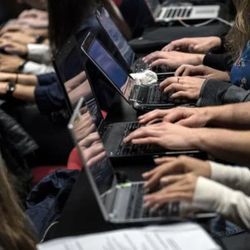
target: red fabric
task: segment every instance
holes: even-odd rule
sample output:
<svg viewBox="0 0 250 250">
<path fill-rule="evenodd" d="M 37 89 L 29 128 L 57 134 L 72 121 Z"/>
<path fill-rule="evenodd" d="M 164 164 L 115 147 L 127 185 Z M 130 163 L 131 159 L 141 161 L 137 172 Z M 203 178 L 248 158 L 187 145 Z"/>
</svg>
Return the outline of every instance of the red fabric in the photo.
<svg viewBox="0 0 250 250">
<path fill-rule="evenodd" d="M 69 156 L 67 165 L 67 169 L 75 170 L 79 170 L 83 167 L 82 166 L 81 160 L 78 153 L 77 148 L 74 148 L 71 152 Z"/>
<path fill-rule="evenodd" d="M 40 180 L 51 173 L 55 172 L 55 171 L 66 167 L 58 166 L 38 166 L 40 167 L 36 167 L 32 169 L 32 185 L 33 185 L 37 184 Z"/>
<path fill-rule="evenodd" d="M 122 2 L 122 0 L 113 0 L 114 3 L 118 6 L 120 6 Z"/>
</svg>

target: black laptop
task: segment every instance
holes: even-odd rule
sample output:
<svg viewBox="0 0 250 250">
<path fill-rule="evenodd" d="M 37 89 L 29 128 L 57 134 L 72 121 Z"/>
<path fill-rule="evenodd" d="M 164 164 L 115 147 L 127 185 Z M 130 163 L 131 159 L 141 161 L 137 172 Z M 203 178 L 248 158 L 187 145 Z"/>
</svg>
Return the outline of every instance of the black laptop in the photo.
<svg viewBox="0 0 250 250">
<path fill-rule="evenodd" d="M 178 105 L 185 103 L 185 101 L 178 102 L 174 102 L 170 99 L 168 94 L 160 91 L 159 87 L 159 83 L 157 80 L 150 84 L 147 82 L 141 82 L 133 79 L 104 47 L 94 34 L 88 33 L 82 45 L 82 50 L 84 53 L 99 70 L 107 80 L 107 85 L 112 85 L 117 92 L 129 103 L 137 110 L 141 110 L 146 111 L 153 110 L 157 108 L 172 108 Z"/>
</svg>

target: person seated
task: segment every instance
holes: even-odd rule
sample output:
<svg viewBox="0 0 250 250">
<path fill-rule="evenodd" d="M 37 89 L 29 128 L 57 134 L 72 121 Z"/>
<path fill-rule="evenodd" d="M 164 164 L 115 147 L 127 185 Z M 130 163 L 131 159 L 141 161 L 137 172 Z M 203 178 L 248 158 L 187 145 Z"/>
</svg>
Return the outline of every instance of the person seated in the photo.
<svg viewBox="0 0 250 250">
<path fill-rule="evenodd" d="M 166 110 L 155 110 L 139 117 L 139 121 L 142 127 L 134 131 L 124 139 L 124 143 L 143 144 L 156 144 L 164 148 L 176 150 L 197 149 L 208 153 L 217 159 L 224 160 L 228 162 L 244 165 L 250 164 L 249 153 L 250 143 L 250 115 L 248 111 L 250 107 L 250 102 L 226 105 L 213 107 L 193 108 L 182 107 Z"/>
<path fill-rule="evenodd" d="M 144 207 L 151 208 L 155 211 L 170 202 L 180 201 L 180 213 L 184 215 L 189 214 L 195 211 L 213 211 L 223 216 L 229 220 L 244 228 L 250 229 L 250 218 L 249 213 L 250 199 L 249 195 L 250 171 L 248 167 L 239 167 L 221 164 L 209 161 L 203 161 L 185 156 L 181 156 L 177 158 L 160 158 L 155 160 L 157 167 L 150 171 L 143 174 L 145 182 L 145 189 L 148 193 L 144 196 Z"/>
<path fill-rule="evenodd" d="M 200 54 L 189 54 L 177 51 L 163 52 L 156 52 L 146 57 L 145 60 L 149 61 L 153 60 L 151 66 L 153 66 L 164 63 L 169 64 L 176 67 L 180 66 L 175 72 L 176 77 L 169 78 L 161 83 L 160 88 L 165 92 L 169 94 L 171 99 L 189 99 L 198 101 L 196 104 L 200 106 L 213 105 L 245 101 L 248 94 L 250 77 L 248 68 L 250 67 L 249 60 L 249 39 L 247 19 L 248 13 L 250 6 L 247 1 L 241 1 L 237 7 L 237 13 L 235 25 L 227 36 L 228 44 L 232 58 L 234 58 L 235 62 L 231 68 L 224 71 L 220 71 L 203 65 L 195 66 L 196 65 L 201 64 L 205 56 Z M 215 37 L 211 37 L 207 38 L 193 38 L 176 41 L 164 48 L 164 50 L 179 49 L 205 51 L 211 47 L 209 46 L 218 46 L 221 41 Z M 159 59 L 164 53 L 172 55 L 163 59 Z M 180 65 L 186 62 L 193 65 Z"/>
</svg>

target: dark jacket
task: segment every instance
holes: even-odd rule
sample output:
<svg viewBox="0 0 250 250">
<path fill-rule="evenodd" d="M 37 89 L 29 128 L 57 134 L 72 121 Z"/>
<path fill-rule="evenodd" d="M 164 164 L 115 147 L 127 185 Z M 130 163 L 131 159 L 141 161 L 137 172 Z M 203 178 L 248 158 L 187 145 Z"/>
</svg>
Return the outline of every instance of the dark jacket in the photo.
<svg viewBox="0 0 250 250">
<path fill-rule="evenodd" d="M 233 103 L 246 102 L 250 101 L 250 91 L 234 85 L 227 82 L 223 82 L 218 80 L 211 79 L 211 80 L 206 81 L 203 85 L 201 90 L 200 97 L 197 103 L 197 106 L 206 106 L 219 105 Z"/>
<path fill-rule="evenodd" d="M 34 141 L 15 120 L 1 109 L 0 110 L 0 147 L 3 158 L 5 161 L 8 169 L 14 176 L 15 187 L 21 198 L 24 198 L 27 191 L 29 191 L 29 186 L 31 179 L 31 173 L 29 168 L 27 165 L 25 158 L 32 153 L 38 148 L 37 144 Z"/>
</svg>

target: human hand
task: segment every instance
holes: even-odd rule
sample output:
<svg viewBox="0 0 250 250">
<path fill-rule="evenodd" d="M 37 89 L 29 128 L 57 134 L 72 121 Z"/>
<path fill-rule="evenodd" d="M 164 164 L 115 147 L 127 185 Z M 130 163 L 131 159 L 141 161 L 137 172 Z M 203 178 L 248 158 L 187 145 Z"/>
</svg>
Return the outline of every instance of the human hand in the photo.
<svg viewBox="0 0 250 250">
<path fill-rule="evenodd" d="M 178 107 L 176 108 L 163 110 L 159 109 L 154 110 L 150 112 L 139 117 L 139 123 L 144 125 L 147 124 L 154 123 L 155 120 L 161 120 L 166 122 L 175 123 L 179 125 L 190 127 L 205 127 L 208 123 L 210 119 L 209 113 L 207 109 L 208 108 L 198 108 L 182 107 Z"/>
<path fill-rule="evenodd" d="M 35 18 L 33 19 L 47 19 L 48 17 L 48 13 L 46 11 L 35 9 L 29 9 L 31 10 L 26 10 L 22 11 L 22 12 L 18 17 L 18 19 Z"/>
<path fill-rule="evenodd" d="M 160 84 L 160 90 L 164 92 L 170 94 L 170 98 L 173 99 L 183 99 L 196 100 L 199 98 L 202 86 L 205 81 L 205 79 L 194 77 L 184 76 L 186 77 L 170 77 L 166 79 L 162 82 Z"/>
<path fill-rule="evenodd" d="M 218 70 L 202 65 L 195 66 L 191 65 L 183 64 L 185 65 L 181 65 L 177 70 L 176 69 L 175 76 L 196 76 L 201 77 L 207 79 L 215 79 L 225 81 L 229 81 L 230 79 L 228 72 Z"/>
<path fill-rule="evenodd" d="M 145 126 L 137 129 L 131 133 L 124 139 L 124 143 L 141 144 L 155 144 L 160 146 L 166 149 L 175 150 L 181 150 L 192 149 L 196 148 L 195 141 L 195 129 L 193 129 L 178 125 L 165 122 L 161 122 L 161 123 Z"/>
<path fill-rule="evenodd" d="M 191 173 L 197 176 L 201 176 L 209 178 L 211 177 L 211 167 L 209 162 L 200 160 L 193 158 L 185 156 L 181 156 L 177 158 L 171 157 L 164 157 L 155 159 L 155 164 L 159 165 L 152 170 L 143 174 L 143 179 L 144 177 L 145 182 L 144 186 L 146 190 L 153 190 L 167 183 L 171 184 L 170 180 L 172 175 Z"/>
<path fill-rule="evenodd" d="M 32 28 L 36 29 L 43 28 L 47 28 L 48 26 L 48 19 L 38 19 L 30 17 L 28 18 L 18 19 L 15 21 L 19 24 L 23 25 L 27 25 Z"/>
<path fill-rule="evenodd" d="M 181 65 L 184 64 L 188 64 L 197 65 L 202 64 L 204 56 L 205 55 L 200 54 L 182 53 L 184 52 L 172 51 L 168 52 L 164 51 L 156 51 L 144 57 L 143 60 L 144 62 L 149 64 L 151 68 L 160 65 L 166 65 L 172 68 L 177 68 Z"/>
<path fill-rule="evenodd" d="M 150 194 L 144 196 L 144 206 L 147 208 L 151 208 L 155 210 L 157 210 L 166 205 L 170 202 L 175 202 L 179 201 L 192 202 L 194 195 L 197 182 L 198 178 L 197 176 L 191 173 L 186 173 L 188 174 L 170 176 L 164 181 L 162 181 L 162 186 L 163 186 L 160 190 Z"/>
<path fill-rule="evenodd" d="M 219 37 L 213 36 L 209 36 L 211 37 L 200 37 L 188 38 L 184 38 L 176 40 L 173 41 L 164 47 L 163 46 L 162 51 L 171 51 L 175 50 L 176 51 L 180 51 L 196 53 L 205 53 L 209 50 L 214 47 L 220 46 L 221 44 L 221 40 Z"/>
<path fill-rule="evenodd" d="M 2 38 L 8 40 L 25 45 L 29 44 L 30 43 L 35 43 L 36 41 L 35 37 L 31 35 L 20 32 L 7 32 L 1 35 Z"/>
<path fill-rule="evenodd" d="M 0 55 L 0 72 L 6 72 L 13 73 L 18 72 L 20 66 L 24 64 L 25 60 L 17 56 L 3 55 L 4 54 Z"/>
<path fill-rule="evenodd" d="M 0 49 L 4 50 L 6 53 L 10 54 L 14 54 L 20 56 L 26 56 L 28 52 L 27 46 L 26 45 L 11 41 L 10 41 L 6 39 L 0 39 Z"/>
<path fill-rule="evenodd" d="M 8 87 L 8 82 L 6 82 L 0 81 L 0 95 L 5 95 L 7 93 Z"/>
</svg>

